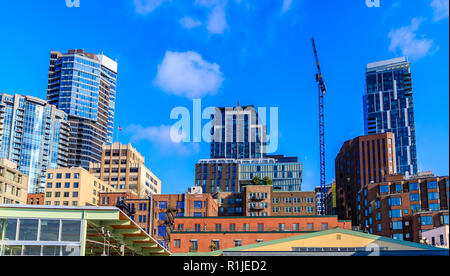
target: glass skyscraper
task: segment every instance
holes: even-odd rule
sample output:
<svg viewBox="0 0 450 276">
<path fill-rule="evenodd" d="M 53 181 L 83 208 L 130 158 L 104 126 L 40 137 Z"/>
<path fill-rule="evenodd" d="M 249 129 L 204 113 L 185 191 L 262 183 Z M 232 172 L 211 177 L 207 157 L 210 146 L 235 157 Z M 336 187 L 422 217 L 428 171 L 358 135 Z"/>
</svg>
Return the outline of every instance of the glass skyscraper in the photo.
<svg viewBox="0 0 450 276">
<path fill-rule="evenodd" d="M 267 145 L 267 134 L 266 126 L 261 123 L 257 112 L 253 106 L 243 107 L 235 108 L 217 108 L 215 115 L 212 116 L 212 131 L 211 154 L 211 159 L 219 159 L 223 158 L 232 159 L 260 159 L 265 157 Z"/>
<path fill-rule="evenodd" d="M 372 63 L 367 65 L 366 78 L 367 90 L 364 96 L 364 109 L 365 131 L 365 135 L 377 134 L 391 132 L 395 134 L 397 172 L 406 175 L 415 175 L 418 171 L 416 145 L 415 124 L 413 102 L 412 79 L 410 67 L 410 63 L 403 57 Z"/>
<path fill-rule="evenodd" d="M 65 55 L 55 51 L 51 51 L 47 97 L 49 103 L 56 106 L 67 113 L 71 129 L 69 159 L 69 166 L 78 167 L 89 169 L 90 162 L 100 162 L 102 154 L 102 145 L 113 144 L 114 122 L 117 76 L 117 63 L 105 56 L 87 53 L 83 50 L 70 50 Z"/>
<path fill-rule="evenodd" d="M 28 193 L 38 193 L 43 191 L 45 183 L 45 173 L 48 168 L 68 167 L 69 126 L 66 113 L 49 104 L 43 100 L 29 96 L 0 94 L 0 158 L 8 159 L 14 162 L 18 165 L 18 170 L 29 176 Z"/>
</svg>

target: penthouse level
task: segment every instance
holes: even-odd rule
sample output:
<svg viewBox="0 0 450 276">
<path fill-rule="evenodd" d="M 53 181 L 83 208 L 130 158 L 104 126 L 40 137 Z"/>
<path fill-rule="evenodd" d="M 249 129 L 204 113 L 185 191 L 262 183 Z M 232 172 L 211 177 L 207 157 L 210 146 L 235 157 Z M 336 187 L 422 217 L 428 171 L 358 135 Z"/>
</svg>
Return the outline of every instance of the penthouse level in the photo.
<svg viewBox="0 0 450 276">
<path fill-rule="evenodd" d="M 207 252 L 231 248 L 285 238 L 321 231 L 338 228 L 352 230 L 352 225 L 350 221 L 339 221 L 336 216 L 316 216 L 312 217 L 302 216 L 294 217 L 204 217 L 200 218 L 196 217 L 176 217 L 174 223 L 174 229 L 171 235 L 171 241 L 170 248 L 172 253 Z"/>
</svg>

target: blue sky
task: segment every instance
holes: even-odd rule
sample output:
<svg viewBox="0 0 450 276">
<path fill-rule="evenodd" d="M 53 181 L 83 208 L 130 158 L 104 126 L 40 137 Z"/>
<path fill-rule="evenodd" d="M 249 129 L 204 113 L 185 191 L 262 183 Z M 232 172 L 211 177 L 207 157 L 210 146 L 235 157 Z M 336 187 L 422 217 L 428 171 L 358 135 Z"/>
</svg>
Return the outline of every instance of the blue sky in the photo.
<svg viewBox="0 0 450 276">
<path fill-rule="evenodd" d="M 304 190 L 310 190 L 319 183 L 319 159 L 317 89 L 314 77 L 316 70 L 310 39 L 315 37 L 324 75 L 329 91 L 326 97 L 327 182 L 334 178 L 334 158 L 345 141 L 363 134 L 362 96 L 365 90 L 365 67 L 367 63 L 407 55 L 412 62 L 419 170 L 432 170 L 439 175 L 448 175 L 449 145 L 449 39 L 448 0 L 380 0 L 380 8 L 368 8 L 364 0 L 164 0 L 80 0 L 80 7 L 68 8 L 64 0 L 34 1 L 0 1 L 0 92 L 25 94 L 45 98 L 50 50 L 66 51 L 78 47 L 94 53 L 104 53 L 119 62 L 118 92 L 116 110 L 116 124 L 124 129 L 120 136 L 120 142 L 133 144 L 146 158 L 146 164 L 163 180 L 163 193 L 181 193 L 194 184 L 195 163 L 200 159 L 209 158 L 209 144 L 172 144 L 169 138 L 169 128 L 177 121 L 170 119 L 171 110 L 176 107 L 185 107 L 192 111 L 192 98 L 202 98 L 202 108 L 213 106 L 233 106 L 237 103 L 279 108 L 279 147 L 277 153 L 298 157 L 304 164 Z"/>
</svg>

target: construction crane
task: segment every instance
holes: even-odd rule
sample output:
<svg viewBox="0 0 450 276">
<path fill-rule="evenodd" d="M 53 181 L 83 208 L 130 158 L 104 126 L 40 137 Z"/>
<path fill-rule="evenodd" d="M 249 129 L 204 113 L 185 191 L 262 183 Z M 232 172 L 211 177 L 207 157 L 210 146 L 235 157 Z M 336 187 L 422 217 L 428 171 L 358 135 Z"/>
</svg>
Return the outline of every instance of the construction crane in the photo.
<svg viewBox="0 0 450 276">
<path fill-rule="evenodd" d="M 325 215 L 326 213 L 325 207 L 326 195 L 326 177 L 325 140 L 325 116 L 324 97 L 327 92 L 327 88 L 324 81 L 322 74 L 317 52 L 315 42 L 313 37 L 312 42 L 318 72 L 316 75 L 316 82 L 318 83 L 319 99 L 319 120 L 320 142 L 320 178 L 321 200 L 321 211 L 320 215 Z"/>
</svg>

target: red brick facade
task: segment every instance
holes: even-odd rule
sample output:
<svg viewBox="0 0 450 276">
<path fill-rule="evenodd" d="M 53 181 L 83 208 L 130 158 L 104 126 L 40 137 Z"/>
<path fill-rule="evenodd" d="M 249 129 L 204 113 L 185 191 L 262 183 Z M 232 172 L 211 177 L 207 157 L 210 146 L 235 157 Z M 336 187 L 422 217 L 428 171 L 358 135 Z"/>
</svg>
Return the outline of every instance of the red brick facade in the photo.
<svg viewBox="0 0 450 276">
<path fill-rule="evenodd" d="M 172 253 L 207 252 L 231 248 L 238 246 L 242 246 L 284 238 L 323 230 L 339 228 L 351 230 L 352 226 L 350 221 L 338 221 L 337 217 L 221 217 L 199 218 L 184 218 L 176 217 L 174 225 L 174 230 L 171 234 L 170 249 Z"/>
<path fill-rule="evenodd" d="M 44 205 L 44 199 L 45 195 L 42 193 L 38 193 L 40 194 L 28 194 L 27 199 L 27 205 Z"/>
</svg>

